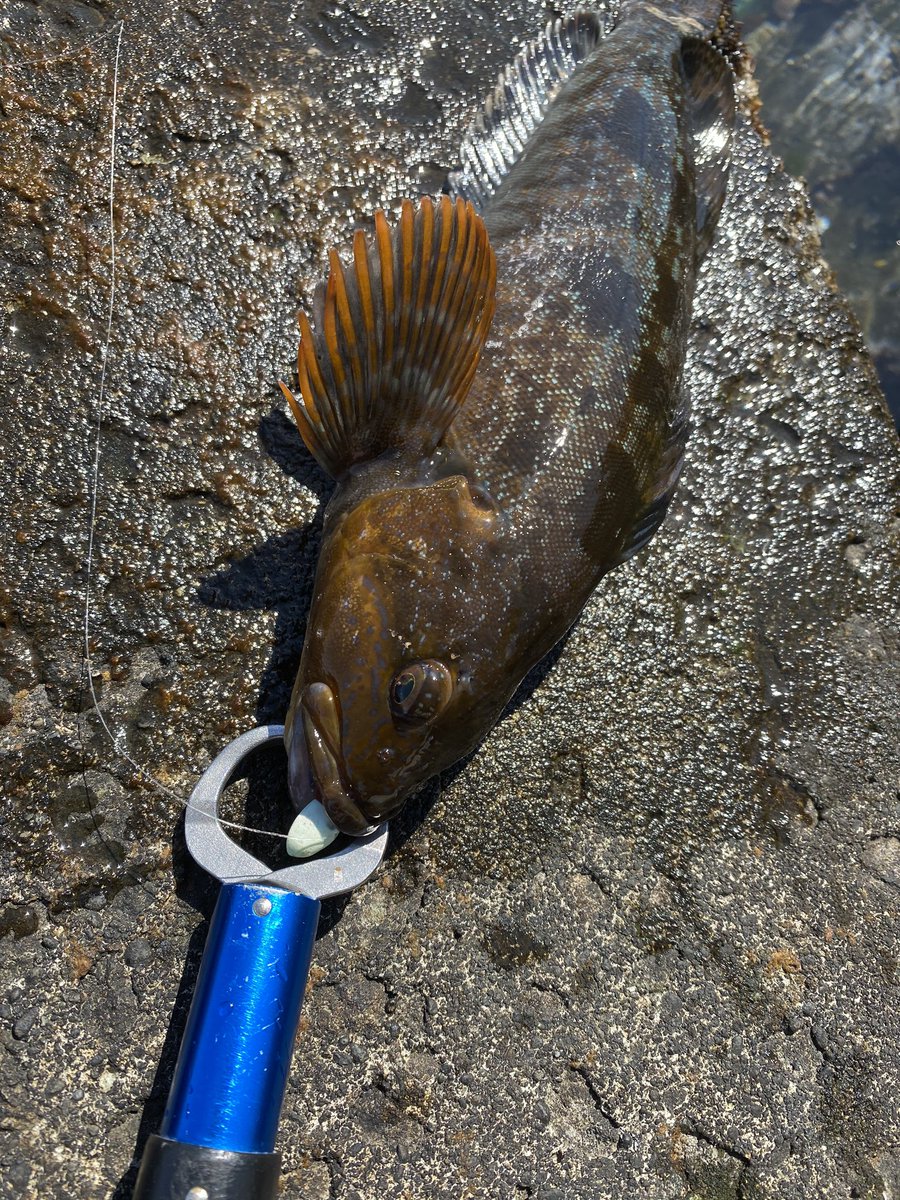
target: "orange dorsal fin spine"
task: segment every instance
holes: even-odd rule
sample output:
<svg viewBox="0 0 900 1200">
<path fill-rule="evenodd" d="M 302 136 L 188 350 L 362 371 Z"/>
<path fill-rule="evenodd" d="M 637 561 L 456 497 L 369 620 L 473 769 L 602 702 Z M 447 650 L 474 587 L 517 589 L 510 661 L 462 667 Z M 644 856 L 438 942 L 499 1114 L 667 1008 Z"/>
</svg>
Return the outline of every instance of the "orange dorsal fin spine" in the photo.
<svg viewBox="0 0 900 1200">
<path fill-rule="evenodd" d="M 483 222 L 468 202 L 423 197 L 417 207 L 404 200 L 399 221 L 391 227 L 382 211 L 376 212 L 372 237 L 357 230 L 347 259 L 329 251 L 329 275 L 314 297 L 312 324 L 301 314 L 298 359 L 299 396 L 295 396 L 282 384 L 305 444 L 323 468 L 338 478 L 355 464 L 396 449 L 416 455 L 430 453 L 446 433 L 467 393 L 487 338 L 495 303 L 496 262 Z"/>
</svg>

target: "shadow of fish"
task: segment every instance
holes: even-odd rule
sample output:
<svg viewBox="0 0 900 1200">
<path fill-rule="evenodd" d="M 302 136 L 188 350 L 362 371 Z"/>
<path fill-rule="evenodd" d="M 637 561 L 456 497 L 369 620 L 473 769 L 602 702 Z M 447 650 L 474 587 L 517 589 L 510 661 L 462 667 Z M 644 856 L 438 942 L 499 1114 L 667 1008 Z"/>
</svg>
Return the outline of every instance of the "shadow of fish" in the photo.
<svg viewBox="0 0 900 1200">
<path fill-rule="evenodd" d="M 491 727 L 524 675 L 572 625 L 601 576 L 646 545 L 663 518 L 679 474 L 688 426 L 681 381 L 696 273 L 712 239 L 726 187 L 734 111 L 733 79 L 728 63 L 707 38 L 724 15 L 718 2 L 652 5 L 625 1 L 615 22 L 609 13 L 581 13 L 551 26 L 505 72 L 462 146 L 461 164 L 440 201 L 404 202 L 396 228 L 376 213 L 374 235 L 357 232 L 346 263 L 332 250 L 328 280 L 314 298 L 314 327 L 301 315 L 298 399 L 285 389 L 307 447 L 339 483 L 328 507 L 305 645 L 287 720 L 291 789 L 298 802 L 308 799 L 310 779 L 336 825 L 353 833 L 396 811 L 415 787 L 471 750 Z"/>
</svg>

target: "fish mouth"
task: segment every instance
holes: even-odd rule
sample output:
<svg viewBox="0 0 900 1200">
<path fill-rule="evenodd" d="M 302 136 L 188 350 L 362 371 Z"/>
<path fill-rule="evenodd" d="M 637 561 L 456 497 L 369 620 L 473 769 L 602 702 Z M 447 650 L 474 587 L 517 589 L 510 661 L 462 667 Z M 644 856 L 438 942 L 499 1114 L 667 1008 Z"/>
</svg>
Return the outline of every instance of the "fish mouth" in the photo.
<svg viewBox="0 0 900 1200">
<path fill-rule="evenodd" d="M 365 816 L 342 777 L 340 769 L 341 749 L 341 720 L 334 691 L 323 683 L 316 683 L 305 686 L 300 698 L 303 728 L 311 771 L 320 800 L 334 824 L 344 833 L 357 837 L 370 831 L 372 827 L 370 820 Z"/>
</svg>

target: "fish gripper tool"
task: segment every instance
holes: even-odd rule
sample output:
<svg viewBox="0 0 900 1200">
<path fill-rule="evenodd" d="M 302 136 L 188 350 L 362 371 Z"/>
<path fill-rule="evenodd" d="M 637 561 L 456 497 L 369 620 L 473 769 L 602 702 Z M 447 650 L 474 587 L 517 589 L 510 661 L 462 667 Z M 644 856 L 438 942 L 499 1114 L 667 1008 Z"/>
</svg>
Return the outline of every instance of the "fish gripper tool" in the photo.
<svg viewBox="0 0 900 1200">
<path fill-rule="evenodd" d="M 194 788 L 185 817 L 186 846 L 197 863 L 222 883 L 210 927 L 160 1131 L 147 1139 L 133 1200 L 272 1200 L 277 1193 L 281 1162 L 275 1141 L 313 948 L 322 899 L 349 892 L 369 878 L 383 859 L 388 831 L 386 822 L 333 854 L 274 871 L 231 840 L 217 818 L 219 797 L 242 760 L 257 747 L 284 736 L 282 725 L 256 727 L 233 741 L 220 752 Z"/>
</svg>

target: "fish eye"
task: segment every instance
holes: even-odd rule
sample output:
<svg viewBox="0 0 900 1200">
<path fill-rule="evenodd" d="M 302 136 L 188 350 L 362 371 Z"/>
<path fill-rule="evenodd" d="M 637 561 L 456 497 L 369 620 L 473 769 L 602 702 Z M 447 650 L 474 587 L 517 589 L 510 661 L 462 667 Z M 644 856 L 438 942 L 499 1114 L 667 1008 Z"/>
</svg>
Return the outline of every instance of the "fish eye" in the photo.
<svg viewBox="0 0 900 1200">
<path fill-rule="evenodd" d="M 476 483 L 470 483 L 469 488 L 470 500 L 475 507 L 486 512 L 492 512 L 496 509 L 494 503 L 488 491 L 482 486 Z"/>
<path fill-rule="evenodd" d="M 405 721 L 427 722 L 437 716 L 449 701 L 453 686 L 451 673 L 444 664 L 435 660 L 424 660 L 406 666 L 394 676 L 389 688 L 389 703 L 394 716 Z"/>
</svg>

